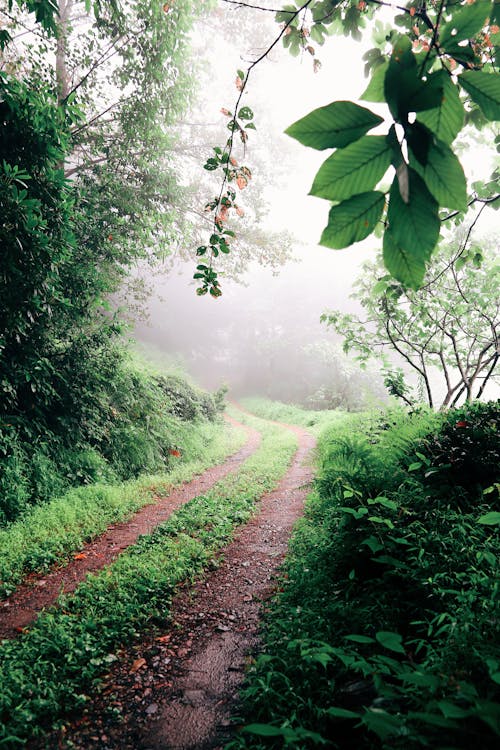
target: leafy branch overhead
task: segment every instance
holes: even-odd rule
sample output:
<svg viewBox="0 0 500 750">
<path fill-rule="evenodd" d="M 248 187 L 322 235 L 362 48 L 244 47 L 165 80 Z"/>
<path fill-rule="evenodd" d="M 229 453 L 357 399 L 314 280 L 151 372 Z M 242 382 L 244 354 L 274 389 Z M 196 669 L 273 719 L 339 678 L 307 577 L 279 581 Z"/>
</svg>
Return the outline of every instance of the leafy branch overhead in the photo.
<svg viewBox="0 0 500 750">
<path fill-rule="evenodd" d="M 466 124 L 500 120 L 500 75 L 495 68 L 500 38 L 500 3 L 487 0 L 447 1 L 419 3 L 413 0 L 397 8 L 403 12 L 394 18 L 394 28 L 386 29 L 375 22 L 375 38 L 378 46 L 365 54 L 366 70 L 371 73 L 370 83 L 361 98 L 368 102 L 385 103 L 388 110 L 387 122 L 378 114 L 351 101 L 336 101 L 313 111 L 289 127 L 285 132 L 304 145 L 318 150 L 335 149 L 320 168 L 309 193 L 332 202 L 327 225 L 321 237 L 321 244 L 336 249 L 347 247 L 367 237 L 379 227 L 383 233 L 383 258 L 387 270 L 405 286 L 416 289 L 422 284 L 427 264 L 438 242 L 442 221 L 450 215 L 463 217 L 470 202 L 464 170 L 451 144 Z M 371 19 L 384 3 L 378 1 L 324 0 L 284 6 L 276 15 L 284 46 L 294 54 L 305 52 L 316 55 L 312 42 L 322 45 L 327 35 L 340 32 L 358 38 L 365 19 Z M 492 204 L 499 197 L 489 195 Z"/>
</svg>

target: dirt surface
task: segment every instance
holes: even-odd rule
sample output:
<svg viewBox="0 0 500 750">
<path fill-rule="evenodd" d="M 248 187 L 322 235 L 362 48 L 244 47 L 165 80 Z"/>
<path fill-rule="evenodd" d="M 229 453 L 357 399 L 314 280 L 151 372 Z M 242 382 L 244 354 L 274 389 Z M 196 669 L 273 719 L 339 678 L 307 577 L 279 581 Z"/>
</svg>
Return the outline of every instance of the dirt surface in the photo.
<svg viewBox="0 0 500 750">
<path fill-rule="evenodd" d="M 312 477 L 312 469 L 306 462 L 315 442 L 312 436 L 299 428 L 291 427 L 299 436 L 299 448 L 291 467 L 276 490 L 264 496 L 256 516 L 237 531 L 234 539 L 217 561 L 217 567 L 195 586 L 186 586 L 172 602 L 170 622 L 161 630 L 149 633 L 141 642 L 120 653 L 118 661 L 113 665 L 99 693 L 81 716 L 57 735 L 52 735 L 41 747 L 86 750 L 205 750 L 223 747 L 233 731 L 230 718 L 237 709 L 237 694 L 244 677 L 245 664 L 259 646 L 259 621 L 263 604 L 276 589 L 276 575 L 285 553 L 293 524 L 301 514 Z"/>
<path fill-rule="evenodd" d="M 83 581 L 88 573 L 96 571 L 113 562 L 124 549 L 134 543 L 140 535 L 149 533 L 158 525 L 163 522 L 179 507 L 193 498 L 207 491 L 217 482 L 237 469 L 257 448 L 262 436 L 256 431 L 227 416 L 232 424 L 245 430 L 249 436 L 245 446 L 221 464 L 210 468 L 172 491 L 168 496 L 156 498 L 154 502 L 137 511 L 129 520 L 108 526 L 105 532 L 90 542 L 65 565 L 56 567 L 44 574 L 30 574 L 9 598 L 0 603 L 0 638 L 13 638 L 34 620 L 41 610 L 53 604 L 61 592 L 70 593 Z"/>
</svg>

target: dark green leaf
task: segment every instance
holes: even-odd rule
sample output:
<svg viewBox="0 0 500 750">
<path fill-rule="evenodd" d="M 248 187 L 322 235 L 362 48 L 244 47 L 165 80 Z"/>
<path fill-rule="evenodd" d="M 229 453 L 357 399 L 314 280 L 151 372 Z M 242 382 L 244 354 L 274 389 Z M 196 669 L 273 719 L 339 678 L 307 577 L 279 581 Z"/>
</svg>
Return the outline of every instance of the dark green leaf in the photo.
<svg viewBox="0 0 500 750">
<path fill-rule="evenodd" d="M 406 654 L 405 650 L 402 644 L 402 636 L 397 633 L 388 631 L 380 631 L 376 633 L 376 638 L 379 643 L 386 648 L 394 652 L 399 653 Z"/>
<path fill-rule="evenodd" d="M 386 73 L 384 83 L 385 98 L 393 116 L 397 121 L 406 122 L 409 112 L 417 112 L 434 108 L 440 105 L 443 97 L 443 84 L 440 77 L 430 76 L 427 81 L 423 80 L 419 74 L 415 57 L 412 51 L 411 40 L 405 36 L 399 36 L 395 44 Z"/>
<path fill-rule="evenodd" d="M 467 91 L 471 97 L 479 106 L 486 117 L 490 120 L 500 120 L 500 74 L 495 72 L 493 73 L 488 73 L 480 71 L 465 71 L 458 78 L 460 85 Z"/>
<path fill-rule="evenodd" d="M 350 641 L 363 644 L 374 643 L 376 642 L 373 638 L 366 636 L 353 634 L 351 635 L 344 636 L 344 639 Z"/>
<path fill-rule="evenodd" d="M 398 280 L 410 288 L 417 289 L 421 286 L 426 270 L 426 257 L 422 254 L 417 254 L 410 252 L 395 240 L 392 232 L 389 227 L 384 233 L 383 246 L 383 257 L 384 263 L 388 271 Z"/>
<path fill-rule="evenodd" d="M 304 145 L 320 150 L 331 148 L 343 147 L 357 140 L 369 130 L 382 122 L 382 118 L 367 109 L 349 101 L 338 101 L 314 110 L 306 116 L 293 124 L 284 132 Z"/>
<path fill-rule="evenodd" d="M 440 106 L 426 111 L 419 114 L 417 119 L 433 132 L 438 139 L 450 145 L 463 126 L 464 116 L 464 108 L 459 96 L 458 88 L 444 71 L 439 71 L 432 76 L 440 77 L 443 84 L 443 96 Z"/>
<path fill-rule="evenodd" d="M 407 126 L 405 130 L 406 141 L 408 145 L 418 162 L 424 166 L 427 165 L 429 157 L 429 153 L 434 140 L 434 135 L 428 128 L 416 120 L 414 123 Z"/>
<path fill-rule="evenodd" d="M 436 244 L 439 236 L 440 226 L 437 203 L 418 174 L 411 167 L 408 171 L 409 189 L 409 199 L 407 203 L 401 197 L 397 178 L 393 181 L 390 192 L 390 199 L 387 220 L 394 239 L 398 243 L 417 256 L 427 260 Z"/>
<path fill-rule="evenodd" d="M 439 715 L 428 712 L 408 712 L 408 719 L 416 719 L 420 722 L 422 722 L 444 729 L 459 728 L 459 724 L 452 720 Z"/>
<path fill-rule="evenodd" d="M 336 707 L 330 707 L 326 709 L 325 713 L 335 718 L 358 719 L 360 718 L 360 715 L 354 712 L 347 709 Z"/>
<path fill-rule="evenodd" d="M 391 150 L 384 136 L 365 136 L 343 149 L 339 149 L 323 163 L 314 180 L 310 194 L 331 200 L 344 200 L 358 193 L 366 192 L 374 187 L 384 175 L 391 163 Z"/>
<path fill-rule="evenodd" d="M 490 15 L 492 5 L 491 0 L 477 0 L 472 4 L 463 6 L 453 9 L 452 19 L 447 23 L 441 26 L 440 30 L 439 39 L 440 46 L 446 51 L 448 51 L 447 45 L 449 41 L 456 43 L 460 41 L 473 38 L 483 27 L 486 20 Z"/>
<path fill-rule="evenodd" d="M 324 230 L 321 237 L 320 244 L 324 246 L 336 249 L 347 247 L 367 237 L 373 230 L 379 220 L 383 210 L 385 201 L 385 194 L 375 191 L 358 194 L 343 202 L 332 207 L 329 213 L 328 225 Z"/>
<path fill-rule="evenodd" d="M 400 734 L 402 721 L 399 717 L 393 716 L 382 709 L 374 708 L 372 709 L 366 709 L 362 717 L 362 723 L 366 726 L 379 737 L 384 740 L 392 736 Z"/>
<path fill-rule="evenodd" d="M 267 724 L 254 723 L 249 725 L 244 726 L 242 731 L 266 737 L 286 737 L 295 738 L 295 732 L 289 728 L 282 728 Z"/>
<path fill-rule="evenodd" d="M 427 162 L 425 166 L 417 161 L 411 163 L 414 168 L 424 180 L 429 190 L 440 205 L 451 209 L 464 210 L 467 204 L 467 186 L 464 171 L 458 159 L 449 146 L 439 140 L 433 140 L 428 151 Z"/>
</svg>

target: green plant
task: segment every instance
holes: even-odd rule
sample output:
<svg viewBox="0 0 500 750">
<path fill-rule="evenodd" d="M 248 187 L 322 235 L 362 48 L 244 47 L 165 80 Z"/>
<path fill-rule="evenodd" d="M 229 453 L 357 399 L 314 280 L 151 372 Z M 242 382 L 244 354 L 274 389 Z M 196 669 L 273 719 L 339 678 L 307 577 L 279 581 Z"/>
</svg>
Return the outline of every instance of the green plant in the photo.
<svg viewBox="0 0 500 750">
<path fill-rule="evenodd" d="M 495 748 L 500 734 L 500 653 L 497 636 L 499 605 L 497 580 L 500 554 L 495 492 L 483 493 L 478 483 L 470 487 L 470 504 L 463 506 L 444 484 L 432 490 L 427 476 L 414 465 L 414 439 L 436 446 L 463 415 L 461 410 L 444 415 L 399 410 L 358 419 L 354 434 L 352 421 L 327 432 L 319 442 L 320 475 L 331 476 L 333 481 L 317 485 L 319 491 L 310 498 L 307 513 L 294 534 L 279 593 L 266 620 L 265 651 L 249 672 L 244 715 L 238 719 L 247 729 L 230 747 L 315 747 L 416 750 L 423 747 Z M 478 423 L 490 424 L 495 404 L 472 407 Z M 491 436 L 484 430 L 486 454 Z"/>
</svg>

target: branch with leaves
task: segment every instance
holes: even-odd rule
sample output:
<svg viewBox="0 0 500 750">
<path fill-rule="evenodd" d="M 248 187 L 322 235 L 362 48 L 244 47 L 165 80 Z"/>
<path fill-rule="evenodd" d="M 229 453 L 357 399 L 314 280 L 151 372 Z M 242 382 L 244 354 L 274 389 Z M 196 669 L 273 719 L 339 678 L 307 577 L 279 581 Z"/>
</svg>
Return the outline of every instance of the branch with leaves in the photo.
<svg viewBox="0 0 500 750">
<path fill-rule="evenodd" d="M 338 101 L 316 109 L 289 127 L 286 133 L 308 147 L 318 150 L 334 149 L 316 175 L 310 193 L 332 203 L 327 224 L 319 244 L 338 250 L 366 238 L 377 229 L 383 234 L 383 256 L 386 269 L 406 287 L 416 289 L 423 283 L 426 267 L 439 241 L 443 221 L 464 218 L 468 207 L 479 200 L 494 204 L 499 195 L 468 196 L 466 176 L 452 144 L 468 122 L 481 126 L 484 122 L 500 120 L 500 75 L 496 70 L 500 36 L 500 3 L 489 0 L 473 0 L 464 4 L 444 0 L 422 3 L 412 0 L 400 6 L 378 0 L 315 0 L 299 3 L 285 6 L 275 16 L 281 30 L 271 48 L 281 39 L 292 55 L 315 54 L 311 41 L 322 45 L 329 34 L 341 32 L 359 40 L 365 19 L 372 19 L 380 6 L 388 6 L 400 11 L 389 34 L 378 31 L 377 47 L 364 54 L 365 69 L 372 77 L 361 99 L 388 106 L 387 119 L 351 101 Z M 216 276 L 212 262 L 200 270 L 207 290 Z M 385 135 L 370 135 L 371 131 L 387 122 Z M 265 52 L 251 67 L 267 56 Z M 391 185 L 385 184 L 392 171 Z"/>
<path fill-rule="evenodd" d="M 435 394 L 436 378 L 440 378 L 443 391 L 442 408 L 457 404 L 463 396 L 467 400 L 481 397 L 487 383 L 494 375 L 500 352 L 500 305 L 497 292 L 500 280 L 500 269 L 495 262 L 494 253 L 481 251 L 475 243 L 470 244 L 470 234 L 459 242 L 439 249 L 430 261 L 424 285 L 417 292 L 404 287 L 388 275 L 384 275 L 381 264 L 366 264 L 362 277 L 357 281 L 355 297 L 360 301 L 366 313 L 365 318 L 334 311 L 321 316 L 323 320 L 344 338 L 344 350 L 357 352 L 360 361 L 365 362 L 374 357 L 383 361 L 387 381 L 394 391 L 401 378 L 391 361 L 391 356 L 397 355 L 403 364 L 417 373 L 424 387 L 428 404 L 433 407 L 438 400 Z M 401 389 L 406 401 L 409 397 L 407 390 Z"/>
</svg>

